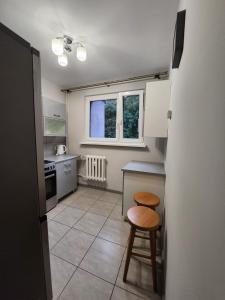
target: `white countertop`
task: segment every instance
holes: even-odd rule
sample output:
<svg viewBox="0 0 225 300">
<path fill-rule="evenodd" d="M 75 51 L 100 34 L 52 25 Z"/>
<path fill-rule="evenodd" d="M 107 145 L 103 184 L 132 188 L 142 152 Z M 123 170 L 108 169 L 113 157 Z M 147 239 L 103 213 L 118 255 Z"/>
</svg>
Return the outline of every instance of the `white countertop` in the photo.
<svg viewBox="0 0 225 300">
<path fill-rule="evenodd" d="M 132 161 L 130 162 L 122 168 L 122 171 L 125 172 L 135 172 L 151 174 L 161 175 L 165 176 L 165 172 L 164 165 L 163 163 L 155 163 L 139 161 Z"/>
<path fill-rule="evenodd" d="M 68 160 L 76 158 L 77 158 L 81 155 L 71 155 L 65 154 L 63 155 L 54 155 L 46 156 L 45 158 L 46 160 L 55 161 L 53 162 L 57 163 Z"/>
</svg>

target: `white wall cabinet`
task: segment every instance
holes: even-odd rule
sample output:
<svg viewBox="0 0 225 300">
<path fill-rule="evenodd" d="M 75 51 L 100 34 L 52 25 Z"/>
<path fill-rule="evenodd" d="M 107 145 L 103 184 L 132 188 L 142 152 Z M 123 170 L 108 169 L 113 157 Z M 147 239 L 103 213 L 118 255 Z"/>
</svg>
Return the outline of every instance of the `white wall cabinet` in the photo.
<svg viewBox="0 0 225 300">
<path fill-rule="evenodd" d="M 167 115 L 169 109 L 170 97 L 170 93 L 171 85 L 169 80 L 161 80 L 157 81 L 149 82 L 146 85 L 145 109 L 144 132 L 144 137 L 167 137 L 168 122 Z"/>
<path fill-rule="evenodd" d="M 66 120 L 57 119 L 46 117 L 44 117 L 44 136 L 50 136 L 65 137 L 66 135 Z"/>
<path fill-rule="evenodd" d="M 45 97 L 43 97 L 43 107 L 44 127 L 44 136 L 54 136 L 65 137 L 67 132 L 66 129 L 66 105 L 63 103 L 58 102 Z"/>
<path fill-rule="evenodd" d="M 60 119 L 66 120 L 66 105 L 63 103 L 58 102 L 45 97 L 43 97 L 43 113 L 45 117 Z"/>
</svg>

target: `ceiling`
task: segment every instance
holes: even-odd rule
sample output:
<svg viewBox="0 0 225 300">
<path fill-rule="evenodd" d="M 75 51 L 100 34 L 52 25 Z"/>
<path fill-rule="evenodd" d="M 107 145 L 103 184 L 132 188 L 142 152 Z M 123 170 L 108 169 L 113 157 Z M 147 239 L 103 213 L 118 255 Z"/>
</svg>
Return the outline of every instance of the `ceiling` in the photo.
<svg viewBox="0 0 225 300">
<path fill-rule="evenodd" d="M 165 70 L 169 68 L 172 49 L 173 33 L 178 0 L 59 0 L 0 0 L 0 21 L 28 41 L 41 52 L 42 68 L 42 76 L 64 88 L 110 80 L 121 79 L 134 76 L 143 75 Z M 69 56 L 69 67 L 63 68 L 58 65 L 57 58 L 51 51 L 51 39 L 62 33 L 75 37 L 84 36 L 87 42 L 87 61 L 83 63 L 78 61 L 75 57 L 75 52 Z"/>
</svg>

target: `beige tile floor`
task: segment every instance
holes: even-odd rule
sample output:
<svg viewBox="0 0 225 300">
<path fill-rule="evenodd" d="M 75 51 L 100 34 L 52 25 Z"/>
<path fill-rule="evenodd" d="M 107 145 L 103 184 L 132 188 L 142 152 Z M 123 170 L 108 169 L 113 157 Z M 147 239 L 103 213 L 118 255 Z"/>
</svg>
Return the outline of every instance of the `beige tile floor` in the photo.
<svg viewBox="0 0 225 300">
<path fill-rule="evenodd" d="M 79 187 L 78 191 L 68 197 L 62 201 L 52 210 L 48 214 L 48 222 L 50 253 L 53 293 L 53 299 L 64 300 L 137 300 L 145 299 L 154 300 L 160 299 L 153 291 L 151 277 L 151 269 L 148 263 L 132 258 L 130 265 L 126 284 L 122 280 L 128 235 L 129 235 L 129 224 L 121 218 L 122 202 L 121 195 L 114 193 L 106 192 L 95 189 L 83 187 Z"/>
</svg>

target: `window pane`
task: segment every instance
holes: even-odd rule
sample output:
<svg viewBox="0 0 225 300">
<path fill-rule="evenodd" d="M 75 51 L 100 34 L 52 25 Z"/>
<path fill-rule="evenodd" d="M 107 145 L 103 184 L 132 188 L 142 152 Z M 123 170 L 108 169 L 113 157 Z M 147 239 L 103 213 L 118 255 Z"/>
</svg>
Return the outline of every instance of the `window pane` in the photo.
<svg viewBox="0 0 225 300">
<path fill-rule="evenodd" d="M 111 99 L 107 100 L 101 100 L 91 101 L 90 104 L 90 137 L 97 138 L 115 138 L 116 136 L 116 100 L 114 99 Z"/>
<path fill-rule="evenodd" d="M 135 139 L 139 138 L 138 122 L 139 120 L 139 95 L 131 95 L 129 96 L 123 96 L 123 138 L 128 138 Z"/>
</svg>

